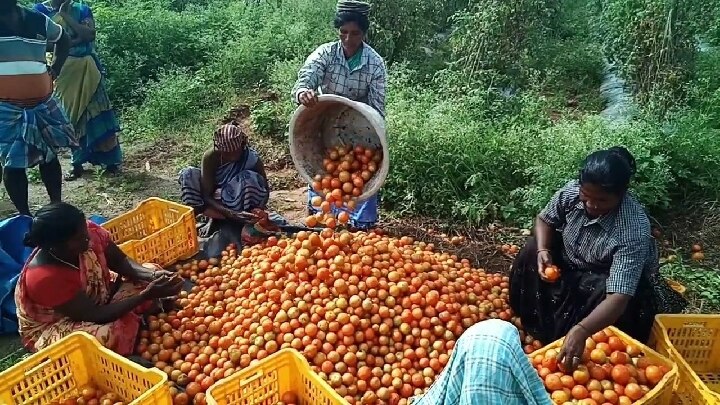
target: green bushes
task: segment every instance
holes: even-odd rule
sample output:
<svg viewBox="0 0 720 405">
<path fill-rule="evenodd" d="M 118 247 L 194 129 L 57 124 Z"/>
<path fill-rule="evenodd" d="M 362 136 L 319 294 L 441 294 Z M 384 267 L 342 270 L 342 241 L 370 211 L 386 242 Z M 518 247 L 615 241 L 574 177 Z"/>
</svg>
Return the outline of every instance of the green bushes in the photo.
<svg viewBox="0 0 720 405">
<path fill-rule="evenodd" d="M 702 39 L 712 45 L 716 46 L 720 45 L 720 3 L 714 1 L 688 0 L 689 7 L 691 8 L 691 21 L 694 30 L 700 34 Z"/>
<path fill-rule="evenodd" d="M 672 173 L 677 180 L 681 197 L 711 201 L 720 199 L 720 146 L 720 129 L 716 126 L 718 122 L 710 122 L 714 119 L 698 111 L 689 111 L 673 117 L 666 129 L 668 133 L 666 138 L 667 150 L 672 166 Z M 720 99 L 720 93 L 716 97 L 716 104 Z"/>
<path fill-rule="evenodd" d="M 297 2 L 278 9 L 268 4 L 248 5 L 244 3 L 214 4 L 206 9 L 196 9 L 180 12 L 157 9 L 141 10 L 124 15 L 119 11 L 101 8 L 101 15 L 108 18 L 110 28 L 103 34 L 105 62 L 110 66 L 110 89 L 116 102 L 131 102 L 127 115 L 131 126 L 130 132 L 141 133 L 150 136 L 165 127 L 186 123 L 211 114 L 232 102 L 241 94 L 246 94 L 280 79 L 273 77 L 276 66 L 288 66 L 287 61 L 293 65 L 296 73 L 300 56 L 304 57 L 322 42 L 334 40 L 331 24 L 332 8 L 329 0 L 323 0 L 323 7 L 312 1 Z M 255 123 L 261 134 L 274 133 L 283 129 L 287 123 L 276 122 L 279 116 L 288 112 L 288 104 L 281 107 L 267 104 L 259 106 L 258 113 L 260 117 Z M 283 79 L 286 84 L 289 70 L 285 68 Z M 289 99 L 289 95 L 281 94 L 283 100 Z M 144 31 L 135 36 L 134 31 Z"/>
<path fill-rule="evenodd" d="M 207 16 L 202 13 L 190 12 L 179 13 L 161 9 L 139 9 L 132 7 L 115 8 L 99 5 L 94 7 L 95 18 L 98 22 L 98 49 L 102 60 L 108 68 L 108 90 L 111 97 L 117 104 L 126 105 L 141 101 L 144 97 L 146 83 L 156 78 L 163 71 L 184 68 L 196 71 L 208 58 L 210 49 L 203 43 L 202 38 L 206 33 L 208 21 Z"/>
<path fill-rule="evenodd" d="M 255 132 L 267 136 L 284 137 L 287 131 L 290 117 L 296 107 L 294 102 L 291 99 L 290 91 L 297 77 L 297 73 L 299 69 L 303 64 L 303 60 L 298 58 L 286 61 L 276 62 L 269 71 L 269 88 L 272 100 L 263 101 L 253 109 L 251 117 Z"/>
<path fill-rule="evenodd" d="M 720 66 L 720 49 L 716 48 L 699 53 L 695 71 L 694 80 L 688 85 L 690 97 L 689 105 L 696 110 L 706 118 L 708 124 L 713 128 L 720 129 L 720 75 L 718 75 L 718 69 Z"/>
<path fill-rule="evenodd" d="M 663 209 L 668 207 L 676 180 L 670 175 L 670 162 L 663 152 L 666 145 L 659 127 L 651 123 L 636 121 L 621 126 L 611 125 L 597 116 L 581 121 L 564 121 L 550 128 L 546 128 L 534 137 L 528 154 L 522 157 L 525 162 L 524 173 L 532 182 L 512 191 L 518 211 L 523 213 L 538 212 L 557 188 L 576 175 L 585 157 L 593 151 L 619 145 L 627 147 L 635 157 L 638 171 L 633 181 L 633 193 L 651 209 Z"/>
<path fill-rule="evenodd" d="M 705 17 L 694 14 L 688 2 L 678 2 L 674 0 L 642 0 L 638 1 L 616 0 L 597 1 L 599 18 L 598 26 L 608 57 L 617 62 L 634 87 L 640 101 L 663 113 L 673 107 L 684 94 L 684 85 L 690 77 L 695 56 L 695 26 L 692 18 Z"/>
<path fill-rule="evenodd" d="M 462 0 L 426 1 L 422 0 L 370 0 L 372 7 L 371 18 L 372 28 L 369 34 L 371 43 L 385 58 L 389 66 L 397 62 L 408 61 L 415 62 L 422 66 L 429 63 L 425 50 L 435 41 L 436 37 L 446 35 L 450 25 L 450 20 L 454 13 L 465 9 L 471 1 Z"/>
<path fill-rule="evenodd" d="M 142 127 L 160 130 L 164 128 L 180 126 L 189 123 L 205 113 L 221 105 L 226 96 L 201 75 L 192 73 L 186 70 L 177 70 L 159 74 L 157 81 L 149 82 L 146 88 L 146 100 L 137 111 L 135 123 Z"/>
<path fill-rule="evenodd" d="M 316 2 L 308 1 L 294 2 L 277 9 L 264 1 L 254 6 L 246 3 L 211 3 L 206 7 L 191 5 L 181 7 L 184 11 L 174 11 L 161 4 L 148 3 L 147 8 L 106 6 L 102 4 L 94 6 L 98 27 L 98 46 L 100 54 L 109 71 L 108 86 L 111 97 L 118 104 L 126 106 L 142 103 L 148 90 L 145 85 L 160 78 L 164 72 L 181 70 L 190 76 L 199 71 L 206 86 L 213 86 L 231 94 L 265 82 L 268 77 L 268 68 L 276 62 L 309 54 L 318 44 L 335 39 L 331 24 L 334 2 L 327 0 Z M 150 87 L 157 89 L 157 84 Z"/>
<path fill-rule="evenodd" d="M 656 124 L 637 121 L 625 126 L 613 126 L 599 118 L 590 118 L 580 121 L 566 119 L 553 126 L 543 110 L 543 100 L 534 94 L 527 94 L 507 103 L 520 110 L 516 115 L 506 115 L 504 119 L 479 119 L 468 113 L 478 101 L 474 96 L 449 98 L 425 92 L 402 92 L 392 99 L 389 108 L 389 128 L 391 147 L 391 170 L 385 198 L 389 205 L 397 210 L 435 216 L 449 216 L 476 222 L 499 217 L 512 222 L 527 223 L 542 207 L 556 190 L 576 174 L 586 155 L 595 150 L 616 145 L 626 145 L 636 157 L 639 171 L 633 189 L 638 198 L 650 207 L 656 209 L 666 208 L 672 198 L 677 179 L 672 175 L 671 159 L 663 153 L 669 144 Z"/>
<path fill-rule="evenodd" d="M 475 79 L 490 82 L 500 78 L 503 82 L 498 85 L 523 85 L 522 80 L 527 78 L 527 68 L 528 60 L 534 57 L 540 50 L 532 45 L 543 43 L 542 38 L 556 28 L 559 2 L 555 0 L 485 0 L 474 2 L 467 10 L 456 13 L 454 20 L 457 28 L 453 35 L 453 44 L 454 58 L 465 72 Z"/>
</svg>

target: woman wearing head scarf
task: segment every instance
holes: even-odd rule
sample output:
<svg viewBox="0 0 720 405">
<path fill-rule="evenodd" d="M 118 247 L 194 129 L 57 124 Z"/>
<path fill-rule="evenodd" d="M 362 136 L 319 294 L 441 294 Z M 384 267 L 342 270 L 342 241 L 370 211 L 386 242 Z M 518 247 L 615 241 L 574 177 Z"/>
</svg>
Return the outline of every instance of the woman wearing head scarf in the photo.
<svg viewBox="0 0 720 405">
<path fill-rule="evenodd" d="M 36 248 L 28 259 L 18 281 L 15 294 L 20 335 L 25 347 L 32 351 L 40 350 L 76 331 L 84 331 L 94 336 L 105 346 L 123 355 L 131 355 L 140 325 L 140 314 L 152 308 L 152 301 L 174 296 L 182 289 L 182 279 L 167 271 L 139 264 L 125 255 L 115 244 L 106 230 L 86 220 L 84 214 L 74 206 L 64 203 L 53 203 L 40 209 L 33 219 L 30 231 L 25 235 L 25 245 Z"/>
<path fill-rule="evenodd" d="M 206 151 L 202 158 L 201 168 L 190 167 L 182 170 L 179 177 L 183 203 L 194 208 L 198 215 L 202 213 L 211 218 L 245 221 L 255 219 L 249 212 L 256 208 L 265 208 L 269 198 L 269 188 L 263 163 L 257 152 L 249 147 L 245 128 L 233 121 L 217 128 L 214 134 L 214 146 Z"/>
<path fill-rule="evenodd" d="M 64 178 L 71 181 L 82 175 L 84 162 L 102 166 L 110 173 L 117 172 L 122 161 L 122 154 L 117 135 L 120 130 L 119 123 L 112 107 L 105 89 L 105 72 L 96 53 L 95 46 L 95 22 L 91 8 L 85 3 L 68 0 L 49 0 L 35 5 L 35 10 L 47 16 L 62 26 L 71 38 L 71 47 L 69 56 L 63 70 L 57 79 L 55 91 L 75 128 L 80 147 L 72 153 L 72 169 Z"/>
<path fill-rule="evenodd" d="M 659 275 L 659 260 L 657 246 L 651 234 L 650 221 L 643 207 L 628 191 L 630 181 L 636 170 L 635 160 L 628 150 L 621 146 L 591 153 L 587 158 L 577 180 L 571 181 L 557 192 L 536 220 L 535 234 L 518 255 L 512 267 L 510 290 L 510 303 L 513 311 L 521 317 L 525 330 L 546 344 L 568 334 L 559 356 L 568 370 L 575 368 L 582 357 L 586 338 L 613 324 L 643 342 L 648 338 L 655 314 L 659 312 L 680 312 L 684 303 Z M 559 268 L 560 276 L 556 281 L 545 272 L 552 264 Z"/>
<path fill-rule="evenodd" d="M 315 106 L 318 94 L 334 94 L 368 104 L 384 117 L 385 113 L 385 99 L 387 75 L 384 60 L 377 52 L 364 41 L 370 23 L 368 17 L 371 5 L 362 1 L 342 0 L 338 3 L 334 25 L 339 34 L 339 40 L 321 45 L 308 58 L 298 74 L 298 79 L 292 91 L 294 101 L 309 107 Z M 351 223 L 354 227 L 364 229 L 372 227 L 378 221 L 378 197 L 373 196 L 357 207 L 351 215 Z M 309 201 L 317 194 L 309 187 L 308 207 L 311 212 L 318 211 Z"/>
</svg>

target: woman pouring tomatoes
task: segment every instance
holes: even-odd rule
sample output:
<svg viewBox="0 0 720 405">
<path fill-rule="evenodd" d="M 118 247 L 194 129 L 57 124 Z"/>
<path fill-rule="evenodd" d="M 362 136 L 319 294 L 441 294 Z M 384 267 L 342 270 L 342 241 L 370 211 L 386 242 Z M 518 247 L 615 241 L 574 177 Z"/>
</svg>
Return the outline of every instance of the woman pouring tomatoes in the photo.
<svg viewBox="0 0 720 405">
<path fill-rule="evenodd" d="M 339 40 L 321 45 L 309 56 L 298 74 L 298 78 L 292 91 L 294 101 L 311 109 L 318 103 L 318 94 L 334 94 L 367 104 L 378 112 L 381 116 L 385 117 L 386 86 L 387 74 L 384 60 L 373 48 L 364 41 L 370 25 L 369 16 L 370 4 L 364 1 L 348 0 L 339 0 L 333 25 L 338 31 Z M 352 227 L 359 229 L 370 229 L 378 222 L 378 196 L 374 195 L 354 209 L 350 215 L 349 221 Z M 312 188 L 308 187 L 308 209 L 312 215 L 319 210 L 311 204 L 312 199 L 318 195 Z"/>
<path fill-rule="evenodd" d="M 567 335 L 559 357 L 566 369 L 574 369 L 581 361 L 586 339 L 610 325 L 614 325 L 639 340 L 644 341 L 648 338 L 655 314 L 659 312 L 679 312 L 684 306 L 682 298 L 669 287 L 659 274 L 659 260 L 657 247 L 651 232 L 650 220 L 641 204 L 628 191 L 631 179 L 636 170 L 635 159 L 623 146 L 593 152 L 586 158 L 577 180 L 571 181 L 558 191 L 538 216 L 535 225 L 535 237 L 531 238 L 515 259 L 511 270 L 510 306 L 521 318 L 526 330 L 545 344 Z"/>
</svg>

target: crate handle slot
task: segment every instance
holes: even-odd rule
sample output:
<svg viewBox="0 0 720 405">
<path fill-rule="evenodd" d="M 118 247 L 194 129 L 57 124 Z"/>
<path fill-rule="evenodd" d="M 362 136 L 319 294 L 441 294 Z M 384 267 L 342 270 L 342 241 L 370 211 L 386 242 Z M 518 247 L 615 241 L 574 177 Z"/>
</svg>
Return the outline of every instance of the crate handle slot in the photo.
<svg viewBox="0 0 720 405">
<path fill-rule="evenodd" d="M 25 371 L 25 377 L 27 377 L 37 372 L 52 362 L 51 358 L 46 357 L 38 364 L 30 369 Z"/>
<path fill-rule="evenodd" d="M 262 370 L 258 370 L 255 375 L 252 376 L 242 380 L 239 382 L 240 387 L 247 385 L 260 378 L 265 374 Z"/>
<path fill-rule="evenodd" d="M 687 322 L 683 324 L 683 328 L 705 328 L 707 324 L 706 322 L 699 322 L 695 321 L 697 322 Z"/>
</svg>

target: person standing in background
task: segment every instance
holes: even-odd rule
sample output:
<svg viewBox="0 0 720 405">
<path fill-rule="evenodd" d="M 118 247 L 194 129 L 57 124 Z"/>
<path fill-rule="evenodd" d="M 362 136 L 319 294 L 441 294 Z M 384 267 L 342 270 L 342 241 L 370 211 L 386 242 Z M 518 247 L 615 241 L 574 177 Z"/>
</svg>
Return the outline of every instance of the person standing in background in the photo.
<svg viewBox="0 0 720 405">
<path fill-rule="evenodd" d="M 10 199 L 20 214 L 31 215 L 28 200 L 28 186 L 27 169 L 39 165 L 41 178 L 52 202 L 61 202 L 62 173 L 57 154 L 60 148 L 77 146 L 74 129 L 59 103 L 53 96 L 53 79 L 60 75 L 69 52 L 70 41 L 62 28 L 41 13 L 19 6 L 16 0 L 0 0 L 0 170 Z M 46 50 L 49 44 L 54 45 L 52 66 L 47 67 Z"/>
<path fill-rule="evenodd" d="M 63 27 L 71 39 L 71 47 L 68 59 L 62 72 L 57 79 L 55 91 L 76 130 L 80 146 L 72 155 L 72 170 L 65 175 L 65 180 L 70 181 L 82 176 L 84 163 L 102 166 L 108 173 L 117 173 L 122 162 L 122 153 L 117 134 L 121 131 L 115 111 L 112 107 L 105 88 L 105 71 L 96 53 L 95 42 L 96 31 L 92 10 L 87 4 L 68 0 L 50 0 L 36 5 L 35 10 L 45 15 Z"/>
<path fill-rule="evenodd" d="M 342 0 L 338 3 L 334 25 L 339 34 L 340 40 L 321 45 L 308 58 L 298 74 L 298 78 L 292 91 L 292 95 L 295 102 L 311 109 L 317 102 L 317 95 L 325 93 L 338 95 L 367 104 L 377 111 L 381 116 L 385 118 L 385 105 L 387 74 L 384 60 L 374 49 L 363 41 L 370 26 L 368 17 L 370 9 L 369 3 L 350 0 Z M 350 222 L 353 227 L 360 229 L 368 229 L 374 226 L 378 219 L 378 198 L 376 194 L 357 207 L 351 214 Z M 309 186 L 308 207 L 312 214 L 318 210 L 310 204 L 311 199 L 318 194 Z"/>
</svg>

